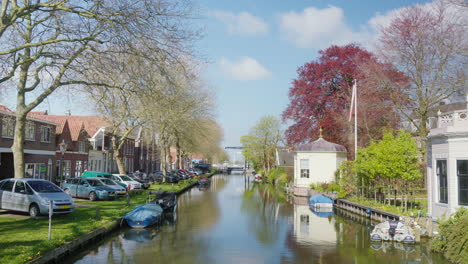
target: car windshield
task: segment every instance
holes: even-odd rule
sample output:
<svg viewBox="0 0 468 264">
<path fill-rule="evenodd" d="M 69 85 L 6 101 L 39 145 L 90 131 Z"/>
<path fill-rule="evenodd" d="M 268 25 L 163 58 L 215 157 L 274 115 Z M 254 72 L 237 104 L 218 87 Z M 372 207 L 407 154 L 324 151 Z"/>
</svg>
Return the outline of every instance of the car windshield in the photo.
<svg viewBox="0 0 468 264">
<path fill-rule="evenodd" d="M 104 186 L 104 184 L 99 180 L 88 180 L 89 184 L 92 186 Z"/>
<path fill-rule="evenodd" d="M 49 182 L 43 181 L 28 181 L 29 186 L 35 191 L 39 193 L 40 193 L 61 192 L 63 191 L 60 188 L 53 184 Z"/>
<path fill-rule="evenodd" d="M 123 175 L 121 176 L 120 176 L 123 181 L 132 181 L 134 180 L 129 177 L 124 175 Z"/>
<path fill-rule="evenodd" d="M 106 185 L 117 185 L 115 182 L 109 179 L 102 179 L 101 181 Z"/>
</svg>

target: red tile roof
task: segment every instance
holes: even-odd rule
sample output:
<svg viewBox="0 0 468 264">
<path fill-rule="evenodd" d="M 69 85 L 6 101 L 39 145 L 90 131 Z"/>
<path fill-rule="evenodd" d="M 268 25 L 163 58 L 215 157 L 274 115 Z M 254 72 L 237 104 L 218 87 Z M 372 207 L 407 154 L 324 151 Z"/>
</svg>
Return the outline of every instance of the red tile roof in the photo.
<svg viewBox="0 0 468 264">
<path fill-rule="evenodd" d="M 46 110 L 44 111 L 39 111 L 33 112 L 33 111 L 28 113 L 28 115 L 34 117 L 46 115 L 48 114 L 48 111 Z"/>
<path fill-rule="evenodd" d="M 14 112 L 12 110 L 7 107 L 3 105 L 0 105 L 0 111 L 9 112 Z"/>
<path fill-rule="evenodd" d="M 59 124 L 58 125 L 56 128 L 56 134 L 62 134 L 65 124 L 67 120 L 64 116 L 58 116 L 40 115 L 31 115 L 31 117 L 35 117 L 33 118 L 49 121 L 55 123 Z"/>
<path fill-rule="evenodd" d="M 63 132 L 64 125 L 67 120 L 70 131 L 73 142 L 74 141 L 78 140 L 80 134 L 83 128 L 87 134 L 91 137 L 102 127 L 104 127 L 109 124 L 104 118 L 97 116 L 79 116 L 59 115 L 61 116 L 55 115 L 37 115 L 36 118 L 58 123 L 59 125 L 56 130 L 57 135 Z"/>
</svg>

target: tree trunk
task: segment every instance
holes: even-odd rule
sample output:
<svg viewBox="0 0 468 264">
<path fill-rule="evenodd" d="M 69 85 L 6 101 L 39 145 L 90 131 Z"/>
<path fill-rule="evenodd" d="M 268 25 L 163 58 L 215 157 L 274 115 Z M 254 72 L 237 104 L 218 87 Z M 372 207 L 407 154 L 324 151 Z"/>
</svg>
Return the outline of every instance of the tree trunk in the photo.
<svg viewBox="0 0 468 264">
<path fill-rule="evenodd" d="M 116 161 L 119 173 L 120 174 L 126 174 L 126 170 L 125 165 L 123 161 L 123 156 L 121 152 L 121 146 L 118 141 L 119 140 L 117 136 L 113 134 L 112 137 L 112 142 L 114 153 L 114 157 Z"/>
<path fill-rule="evenodd" d="M 24 142 L 25 130 L 26 114 L 22 113 L 21 107 L 19 107 L 18 112 L 16 118 L 14 133 L 14 138 L 12 148 L 13 157 L 14 165 L 14 178 L 24 178 L 25 176 L 24 148 L 23 143 Z"/>
<path fill-rule="evenodd" d="M 177 165 L 177 169 L 182 169 L 181 154 L 180 145 L 180 141 L 178 137 L 176 137 L 176 153 Z"/>
</svg>

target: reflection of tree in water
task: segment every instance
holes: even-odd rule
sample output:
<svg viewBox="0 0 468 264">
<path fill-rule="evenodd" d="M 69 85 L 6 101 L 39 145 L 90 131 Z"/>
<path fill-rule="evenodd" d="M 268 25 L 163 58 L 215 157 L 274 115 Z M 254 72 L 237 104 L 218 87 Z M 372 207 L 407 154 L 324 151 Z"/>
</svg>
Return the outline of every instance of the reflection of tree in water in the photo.
<svg viewBox="0 0 468 264">
<path fill-rule="evenodd" d="M 225 176 L 214 176 L 211 181 L 210 191 L 206 192 L 199 192 L 196 188 L 180 196 L 178 202 L 178 213 L 177 220 L 174 224 L 161 226 L 157 236 L 152 241 L 137 248 L 133 253 L 133 262 L 138 263 L 194 263 L 198 257 L 208 258 L 204 255 L 209 253 L 207 250 L 208 246 L 202 237 L 198 235 L 208 231 L 219 221 L 220 211 L 217 196 L 219 191 L 225 187 L 228 180 Z"/>
<path fill-rule="evenodd" d="M 249 219 L 249 230 L 256 234 L 257 240 L 261 243 L 267 245 L 272 245 L 277 241 L 280 228 L 282 224 L 278 219 L 281 213 L 282 202 L 286 200 L 286 196 L 281 192 L 279 191 L 273 186 L 265 184 L 256 184 L 245 190 L 242 199 L 241 210 L 245 212 Z"/>
</svg>

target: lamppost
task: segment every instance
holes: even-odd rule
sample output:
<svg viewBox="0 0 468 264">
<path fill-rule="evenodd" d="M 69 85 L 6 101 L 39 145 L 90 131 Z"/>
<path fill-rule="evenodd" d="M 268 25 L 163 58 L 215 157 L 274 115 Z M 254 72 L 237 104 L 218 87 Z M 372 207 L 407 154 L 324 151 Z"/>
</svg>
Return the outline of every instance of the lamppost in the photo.
<svg viewBox="0 0 468 264">
<path fill-rule="evenodd" d="M 60 184 L 62 183 L 63 179 L 63 161 L 65 152 L 67 148 L 67 144 L 62 139 L 62 143 L 59 144 L 60 151 L 61 155 L 60 172 Z"/>
</svg>

